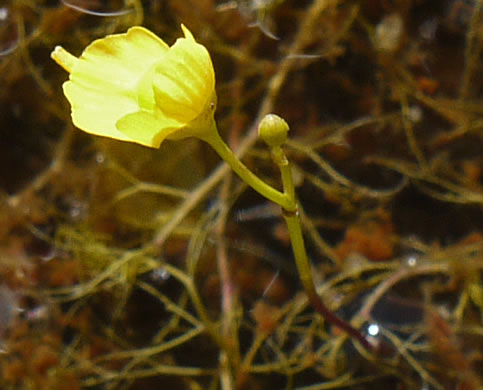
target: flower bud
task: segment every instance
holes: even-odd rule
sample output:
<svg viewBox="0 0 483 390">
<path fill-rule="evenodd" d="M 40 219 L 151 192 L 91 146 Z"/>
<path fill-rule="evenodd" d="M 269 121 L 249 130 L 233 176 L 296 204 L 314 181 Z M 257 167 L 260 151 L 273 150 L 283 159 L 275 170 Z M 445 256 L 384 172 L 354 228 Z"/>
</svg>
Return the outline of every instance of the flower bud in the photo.
<svg viewBox="0 0 483 390">
<path fill-rule="evenodd" d="M 262 120 L 259 125 L 258 132 L 259 137 L 262 138 L 267 145 L 272 148 L 276 148 L 281 146 L 286 140 L 289 127 L 286 121 L 282 118 L 274 114 L 267 114 Z"/>
</svg>

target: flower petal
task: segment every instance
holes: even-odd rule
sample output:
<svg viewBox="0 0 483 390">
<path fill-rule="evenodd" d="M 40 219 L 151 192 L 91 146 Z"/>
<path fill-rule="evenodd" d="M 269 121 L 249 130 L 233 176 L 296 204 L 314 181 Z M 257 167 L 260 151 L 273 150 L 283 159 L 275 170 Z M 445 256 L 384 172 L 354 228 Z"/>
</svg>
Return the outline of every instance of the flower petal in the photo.
<svg viewBox="0 0 483 390">
<path fill-rule="evenodd" d="M 62 67 L 69 73 L 71 73 L 73 69 L 79 60 L 79 59 L 68 52 L 62 47 L 60 46 L 56 46 L 54 50 L 51 54 L 51 58 L 58 64 Z"/>
<path fill-rule="evenodd" d="M 116 125 L 120 132 L 130 139 L 132 141 L 146 146 L 158 148 L 163 140 L 171 134 L 177 131 L 182 125 L 174 121 L 157 117 L 148 111 L 140 111 L 126 115 L 117 122 Z"/>
<path fill-rule="evenodd" d="M 125 115 L 139 110 L 136 93 L 136 85 L 142 77 L 169 49 L 167 44 L 148 30 L 141 27 L 132 27 L 127 33 L 112 35 L 95 41 L 87 47 L 79 59 L 72 62 L 70 81 L 66 82 L 63 87 L 65 94 L 72 106 L 72 116 L 74 124 L 81 129 L 87 132 L 126 141 L 132 140 L 116 129 L 116 122 Z"/>
<path fill-rule="evenodd" d="M 154 93 L 157 106 L 164 115 L 175 119 L 181 122 L 188 123 L 197 117 L 206 107 L 208 100 L 212 97 L 215 85 L 215 79 L 213 67 L 209 54 L 205 47 L 196 42 L 189 31 L 183 26 L 186 38 L 179 38 L 162 59 L 155 66 L 153 81 Z"/>
<path fill-rule="evenodd" d="M 195 42 L 194 36 L 192 34 L 187 27 L 183 24 L 181 24 L 181 27 L 184 35 L 186 39 L 190 40 L 194 42 Z"/>
<path fill-rule="evenodd" d="M 97 89 L 101 91 L 106 88 L 115 89 L 121 92 L 132 92 L 139 80 L 152 65 L 160 60 L 169 50 L 169 46 L 154 34 L 142 27 L 132 27 L 126 33 L 111 35 L 95 41 L 85 49 L 72 71 L 71 76 L 71 81 L 80 83 L 88 87 Z"/>
<path fill-rule="evenodd" d="M 92 88 L 85 88 L 83 85 L 69 81 L 63 84 L 63 89 L 65 95 L 71 104 L 72 108 L 72 120 L 75 126 L 89 133 L 125 141 L 132 141 L 129 137 L 118 131 L 115 125 L 119 118 L 139 109 L 136 101 L 124 95 L 108 90 L 101 92 Z"/>
</svg>

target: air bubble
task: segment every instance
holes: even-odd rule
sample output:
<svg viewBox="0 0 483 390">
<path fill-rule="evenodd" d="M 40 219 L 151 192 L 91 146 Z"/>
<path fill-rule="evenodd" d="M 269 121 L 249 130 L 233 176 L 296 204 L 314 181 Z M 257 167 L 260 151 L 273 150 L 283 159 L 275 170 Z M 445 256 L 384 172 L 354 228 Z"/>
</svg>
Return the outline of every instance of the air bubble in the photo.
<svg viewBox="0 0 483 390">
<path fill-rule="evenodd" d="M 87 208 L 86 204 L 80 201 L 73 201 L 71 206 L 69 210 L 69 215 L 72 219 L 76 220 L 80 220 L 85 215 Z"/>
<path fill-rule="evenodd" d="M 6 7 L 2 7 L 1 9 L 0 7 L 0 22 L 4 22 L 7 21 L 9 14 L 9 12 L 7 8 Z"/>
<path fill-rule="evenodd" d="M 417 105 L 416 105 L 409 107 L 408 118 L 409 120 L 414 123 L 420 123 L 423 118 L 423 111 L 421 107 Z"/>
<path fill-rule="evenodd" d="M 95 157 L 96 163 L 101 164 L 103 164 L 105 162 L 105 158 L 104 154 L 99 152 L 100 153 L 97 153 Z"/>
<path fill-rule="evenodd" d="M 404 265 L 411 268 L 415 267 L 419 262 L 420 261 L 419 256 L 421 256 L 417 253 L 410 253 L 406 255 L 405 255 L 402 260 L 403 265 Z"/>
<path fill-rule="evenodd" d="M 368 327 L 367 331 L 369 335 L 373 337 L 377 336 L 380 332 L 380 329 L 378 325 L 376 324 L 370 324 Z"/>
<path fill-rule="evenodd" d="M 169 279 L 171 275 L 170 274 L 165 268 L 161 267 L 152 271 L 150 276 L 153 281 L 157 283 L 161 283 L 164 282 Z"/>
<path fill-rule="evenodd" d="M 2 339 L 5 332 L 12 324 L 14 320 L 17 313 L 21 311 L 21 310 L 18 304 L 18 297 L 11 289 L 4 285 L 0 285 L 0 352 L 5 352 L 4 343 Z"/>
<path fill-rule="evenodd" d="M 386 52 L 393 52 L 397 50 L 400 46 L 402 38 L 404 31 L 404 24 L 402 19 L 399 14 L 390 14 L 392 15 L 385 16 L 380 23 L 376 26 L 375 37 L 375 45 L 377 49 Z"/>
<path fill-rule="evenodd" d="M 4 57 L 14 52 L 19 46 L 20 40 L 17 27 L 12 19 L 12 15 L 7 7 L 0 7 L 0 57 Z"/>
<path fill-rule="evenodd" d="M 123 9 L 115 11 L 99 11 L 93 10 L 89 8 L 90 3 L 87 1 L 61 0 L 62 4 L 67 7 L 79 12 L 84 13 L 88 15 L 103 17 L 113 17 L 122 16 L 130 13 L 135 10 L 132 8 Z"/>
</svg>

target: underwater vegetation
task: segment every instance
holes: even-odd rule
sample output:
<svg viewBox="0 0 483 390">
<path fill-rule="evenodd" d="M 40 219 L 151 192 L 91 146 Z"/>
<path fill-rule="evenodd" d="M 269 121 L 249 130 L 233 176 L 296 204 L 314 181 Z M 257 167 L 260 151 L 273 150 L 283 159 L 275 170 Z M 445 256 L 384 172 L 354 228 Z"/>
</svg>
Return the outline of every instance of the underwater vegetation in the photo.
<svg viewBox="0 0 483 390">
<path fill-rule="evenodd" d="M 478 389 L 482 387 L 483 355 L 483 138 L 483 1 L 205 0 L 13 0 L 0 5 L 0 147 L 0 389 L 331 389 L 335 388 Z M 127 36 L 135 42 L 151 42 L 120 61 L 113 61 L 106 36 Z M 283 135 L 257 137 L 261 121 L 273 112 L 286 120 Z M 343 324 L 321 315 L 307 285 Z M 56 46 L 54 57 L 70 75 L 49 58 Z M 156 62 L 162 56 L 171 56 L 161 67 Z M 92 64 L 78 62 L 92 54 Z M 294 228 L 304 235 L 294 240 Z"/>
</svg>

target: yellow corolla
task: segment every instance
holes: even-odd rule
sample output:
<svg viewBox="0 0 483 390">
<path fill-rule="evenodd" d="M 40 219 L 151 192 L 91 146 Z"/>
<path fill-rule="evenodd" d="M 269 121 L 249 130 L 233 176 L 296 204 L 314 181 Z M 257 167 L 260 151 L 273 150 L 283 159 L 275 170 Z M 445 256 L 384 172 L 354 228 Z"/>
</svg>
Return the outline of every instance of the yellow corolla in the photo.
<svg viewBox="0 0 483 390">
<path fill-rule="evenodd" d="M 189 30 L 183 25 L 184 38 L 179 38 L 170 48 L 164 41 L 148 30 L 142 27 L 132 27 L 126 33 L 107 36 L 91 43 L 78 59 L 58 45 L 51 54 L 52 58 L 70 74 L 69 81 L 64 83 L 63 90 L 72 107 L 72 120 L 77 127 L 89 133 L 141 144 L 150 147 L 158 147 L 165 138 L 178 139 L 191 136 L 201 136 L 207 131 L 211 131 L 214 123 L 213 115 L 216 107 L 215 76 L 210 56 L 205 47 L 197 43 Z"/>
</svg>

